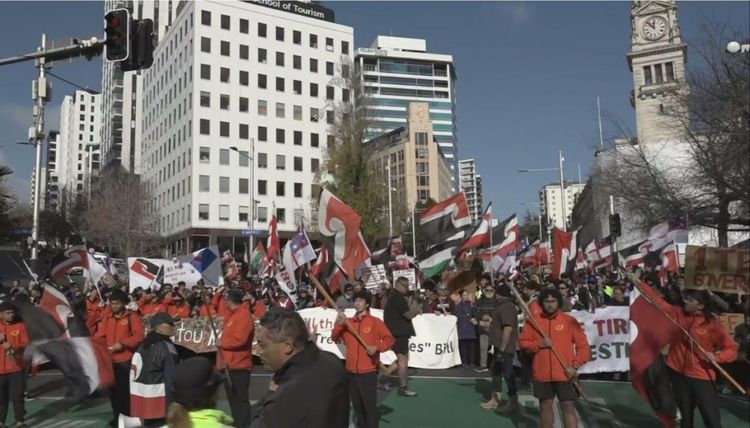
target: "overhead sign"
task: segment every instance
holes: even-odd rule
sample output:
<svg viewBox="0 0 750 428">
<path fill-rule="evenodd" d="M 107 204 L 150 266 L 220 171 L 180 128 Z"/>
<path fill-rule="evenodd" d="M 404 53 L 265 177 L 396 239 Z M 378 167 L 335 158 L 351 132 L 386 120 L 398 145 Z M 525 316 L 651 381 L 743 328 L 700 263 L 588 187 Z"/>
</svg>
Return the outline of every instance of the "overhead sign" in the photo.
<svg viewBox="0 0 750 428">
<path fill-rule="evenodd" d="M 257 237 L 266 235 L 266 231 L 265 230 L 255 229 L 243 229 L 240 233 L 244 236 L 253 236 Z"/>
<path fill-rule="evenodd" d="M 243 1 L 292 13 L 330 22 L 335 22 L 335 16 L 334 11 L 314 3 L 306 3 L 295 1 L 265 0 L 243 0 Z"/>
<path fill-rule="evenodd" d="M 718 292 L 740 294 L 747 294 L 749 290 L 750 278 L 750 250 L 746 249 L 732 248 L 704 247 L 687 245 L 685 256 L 685 284 L 687 288 L 701 289 L 705 287 L 713 292 Z"/>
</svg>

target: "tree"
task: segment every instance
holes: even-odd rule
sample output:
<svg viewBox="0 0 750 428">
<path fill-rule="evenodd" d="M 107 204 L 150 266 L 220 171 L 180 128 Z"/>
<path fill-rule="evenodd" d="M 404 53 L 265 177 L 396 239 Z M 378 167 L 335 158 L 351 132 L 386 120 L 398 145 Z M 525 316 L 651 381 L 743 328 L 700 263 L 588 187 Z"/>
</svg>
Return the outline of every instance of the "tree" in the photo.
<svg viewBox="0 0 750 428">
<path fill-rule="evenodd" d="M 9 167 L 4 165 L 0 165 L 0 239 L 5 239 L 8 231 L 12 226 L 12 222 L 9 213 L 14 204 L 14 198 L 11 191 L 7 185 L 6 178 L 12 174 L 13 170 Z"/>
<path fill-rule="evenodd" d="M 644 229 L 670 218 L 687 216 L 689 224 L 703 226 L 716 230 L 720 247 L 728 247 L 728 233 L 732 231 L 750 231 L 750 108 L 750 57 L 746 55 L 734 55 L 723 51 L 724 41 L 733 39 L 724 26 L 703 26 L 703 41 L 691 46 L 692 58 L 698 58 L 698 64 L 689 72 L 687 80 L 690 90 L 673 93 L 671 105 L 665 108 L 664 115 L 679 124 L 679 141 L 674 142 L 641 144 L 627 135 L 610 151 L 600 154 L 606 161 L 600 162 L 594 178 L 606 192 L 616 195 L 626 211 L 634 214 L 637 219 L 636 225 Z"/>
<path fill-rule="evenodd" d="M 333 79 L 332 83 L 348 93 L 359 98 L 356 104 L 350 100 L 329 103 L 329 114 L 333 113 L 333 118 L 326 118 L 330 121 L 329 134 L 334 138 L 328 144 L 326 156 L 321 169 L 315 176 L 316 184 L 326 188 L 352 208 L 362 217 L 361 230 L 366 240 L 373 241 L 377 238 L 386 236 L 388 231 L 388 219 L 386 186 L 375 179 L 369 161 L 369 147 L 365 144 L 369 122 L 369 115 L 366 102 L 367 98 L 362 91 L 358 74 L 352 72 L 351 64 L 342 65 L 341 78 Z M 314 195 L 313 210 L 317 209 L 317 195 Z M 394 220 L 398 218 L 394 212 Z M 400 222 L 394 221 L 394 226 Z"/>
<path fill-rule="evenodd" d="M 101 246 L 105 246 L 125 258 L 130 257 L 158 253 L 163 244 L 163 238 L 158 234 L 157 229 L 159 219 L 157 211 L 151 208 L 152 195 L 145 183 L 140 182 L 139 177 L 122 171 L 113 171 L 102 180 L 97 192 L 93 195 L 86 217 L 86 221 L 83 229 L 86 237 Z"/>
<path fill-rule="evenodd" d="M 530 244 L 538 239 L 543 239 L 539 232 L 539 216 L 527 211 L 524 215 L 520 225 L 520 235 L 526 237 Z M 542 218 L 542 235 L 546 227 L 546 218 Z"/>
</svg>

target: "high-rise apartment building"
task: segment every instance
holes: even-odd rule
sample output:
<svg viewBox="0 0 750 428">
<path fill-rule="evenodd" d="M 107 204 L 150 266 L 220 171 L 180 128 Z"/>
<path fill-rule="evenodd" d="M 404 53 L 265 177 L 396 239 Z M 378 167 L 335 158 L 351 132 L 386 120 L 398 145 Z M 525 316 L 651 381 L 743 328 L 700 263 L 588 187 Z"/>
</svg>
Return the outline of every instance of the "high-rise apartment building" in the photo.
<svg viewBox="0 0 750 428">
<path fill-rule="evenodd" d="M 369 128 L 368 137 L 374 138 L 378 135 L 405 126 L 408 118 L 408 107 L 411 102 L 427 102 L 429 106 L 429 117 L 432 122 L 434 136 L 450 167 L 453 182 L 451 187 L 454 192 L 458 190 L 458 150 L 455 93 L 456 72 L 451 55 L 431 53 L 427 51 L 427 45 L 425 39 L 419 39 L 384 36 L 377 36 L 370 48 L 357 48 L 355 62 L 360 78 L 363 95 L 358 101 L 369 110 Z"/>
<path fill-rule="evenodd" d="M 459 160 L 459 176 L 460 190 L 466 194 L 467 202 L 473 223 L 480 221 L 484 211 L 481 179 L 481 175 L 477 174 L 475 159 Z"/>
<path fill-rule="evenodd" d="M 353 28 L 334 23 L 334 12 L 315 3 L 271 2 L 201 2 L 180 2 L 170 28 L 165 31 L 155 51 L 153 67 L 143 72 L 142 156 L 142 177 L 153 195 L 151 208 L 159 217 L 158 231 L 169 239 L 171 251 L 178 253 L 209 245 L 220 244 L 241 252 L 247 238 L 243 230 L 265 230 L 272 215 L 277 216 L 281 233 L 290 236 L 303 219 L 310 219 L 312 197 L 318 196 L 314 178 L 322 164 L 334 112 L 328 110 L 332 102 L 350 99 L 349 91 L 339 83 L 350 74 Z"/>
<path fill-rule="evenodd" d="M 562 229 L 564 224 L 569 224 L 575 203 L 585 187 L 585 183 L 571 182 L 565 182 L 564 187 L 564 202 L 562 196 L 562 191 L 559 182 L 549 184 L 541 188 L 539 192 L 539 198 L 541 215 L 546 217 L 548 225 Z"/>
</svg>

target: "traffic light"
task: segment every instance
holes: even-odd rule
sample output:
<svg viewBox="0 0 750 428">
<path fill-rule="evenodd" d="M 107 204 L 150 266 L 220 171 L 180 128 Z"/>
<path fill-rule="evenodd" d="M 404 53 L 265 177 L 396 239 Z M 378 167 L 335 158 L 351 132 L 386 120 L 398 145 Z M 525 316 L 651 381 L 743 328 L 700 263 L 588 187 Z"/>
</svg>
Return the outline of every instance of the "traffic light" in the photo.
<svg viewBox="0 0 750 428">
<path fill-rule="evenodd" d="M 610 235 L 614 238 L 621 236 L 621 221 L 619 213 L 609 215 L 609 223 Z"/>
<path fill-rule="evenodd" d="M 128 59 L 120 64 L 122 71 L 129 71 L 140 70 L 148 68 L 152 65 L 153 61 L 154 41 L 153 26 L 153 20 L 149 19 L 142 19 L 140 20 L 134 20 L 132 24 L 131 39 L 131 51 Z"/>
<path fill-rule="evenodd" d="M 106 13 L 105 18 L 105 28 L 106 42 L 105 40 L 106 53 L 105 58 L 109 61 L 123 61 L 129 58 L 130 52 L 130 12 L 126 9 L 115 9 Z"/>
</svg>

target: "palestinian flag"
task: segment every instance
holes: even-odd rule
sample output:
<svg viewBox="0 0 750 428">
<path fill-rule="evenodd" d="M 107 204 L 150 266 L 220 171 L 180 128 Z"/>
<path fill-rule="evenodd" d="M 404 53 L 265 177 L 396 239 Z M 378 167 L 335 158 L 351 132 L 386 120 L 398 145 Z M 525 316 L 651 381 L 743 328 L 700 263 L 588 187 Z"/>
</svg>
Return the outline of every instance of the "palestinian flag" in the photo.
<svg viewBox="0 0 750 428">
<path fill-rule="evenodd" d="M 430 278 L 439 274 L 452 265 L 455 258 L 459 251 L 460 240 L 453 240 L 434 246 L 427 250 L 425 254 L 421 255 L 418 264 L 419 268 L 423 273 L 425 278 Z"/>
<path fill-rule="evenodd" d="M 256 247 L 253 251 L 250 258 L 249 265 L 251 269 L 257 272 L 261 271 L 264 264 L 264 260 L 266 257 L 266 252 L 264 247 L 262 241 L 258 241 Z"/>
</svg>

